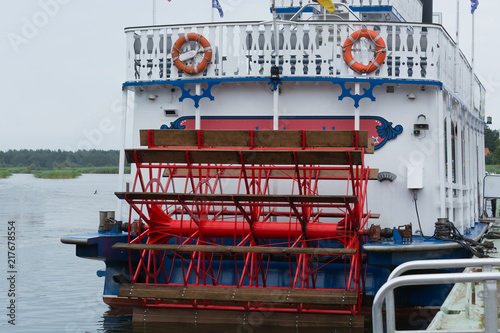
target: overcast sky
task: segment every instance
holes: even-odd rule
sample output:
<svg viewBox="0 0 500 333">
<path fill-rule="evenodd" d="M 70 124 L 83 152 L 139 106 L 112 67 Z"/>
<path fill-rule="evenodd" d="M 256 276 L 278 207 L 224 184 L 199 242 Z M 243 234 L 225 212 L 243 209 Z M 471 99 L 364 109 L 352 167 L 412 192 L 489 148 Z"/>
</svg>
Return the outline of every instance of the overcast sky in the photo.
<svg viewBox="0 0 500 333">
<path fill-rule="evenodd" d="M 17 149 L 119 149 L 121 85 L 125 79 L 125 35 L 122 28 L 129 26 L 152 25 L 152 0 L 24 0 L 20 1 L 3 1 L 0 13 L 0 24 L 3 36 L 0 40 L 1 91 L 0 108 L 0 150 Z M 493 117 L 493 128 L 500 129 L 500 67 L 498 63 L 499 37 L 494 26 L 500 12 L 500 0 L 481 0 L 476 15 L 476 72 L 488 90 L 486 105 L 487 115 Z M 211 21 L 211 0 L 157 0 L 157 24 L 164 24 Z M 223 20 L 216 15 L 216 21 L 253 20 L 270 20 L 269 0 L 220 0 L 225 15 Z M 471 20 L 469 0 L 460 0 L 460 43 L 469 60 L 471 52 Z M 443 13 L 443 24 L 450 34 L 455 37 L 456 25 L 457 0 L 434 0 L 434 11 Z"/>
</svg>

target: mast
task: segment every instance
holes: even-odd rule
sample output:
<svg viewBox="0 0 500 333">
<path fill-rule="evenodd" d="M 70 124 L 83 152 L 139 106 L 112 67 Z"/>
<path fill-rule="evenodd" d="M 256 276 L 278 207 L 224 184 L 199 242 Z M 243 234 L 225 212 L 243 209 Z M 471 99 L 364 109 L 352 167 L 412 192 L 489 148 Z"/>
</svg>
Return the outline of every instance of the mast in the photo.
<svg viewBox="0 0 500 333">
<path fill-rule="evenodd" d="M 156 0 L 153 0 L 153 8 L 152 12 L 153 20 L 153 25 L 156 25 Z"/>
</svg>

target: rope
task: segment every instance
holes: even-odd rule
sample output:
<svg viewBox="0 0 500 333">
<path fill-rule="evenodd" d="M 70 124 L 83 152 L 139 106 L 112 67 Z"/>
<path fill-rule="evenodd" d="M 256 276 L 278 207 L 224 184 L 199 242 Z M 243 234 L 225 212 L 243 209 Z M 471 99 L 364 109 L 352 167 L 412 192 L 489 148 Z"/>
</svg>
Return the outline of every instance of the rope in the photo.
<svg viewBox="0 0 500 333">
<path fill-rule="evenodd" d="M 478 242 L 463 236 L 450 220 L 445 221 L 439 220 L 435 224 L 435 230 L 433 235 L 429 237 L 425 236 L 422 231 L 417 204 L 417 192 L 415 189 L 414 194 L 414 201 L 417 218 L 420 230 L 419 230 L 422 237 L 427 240 L 434 238 L 438 240 L 455 242 L 459 244 L 467 250 L 477 257 L 482 258 L 490 257 L 486 254 L 486 250 L 494 248 L 493 243 L 480 243 Z M 500 233 L 495 233 L 498 237 L 500 238 Z"/>
<path fill-rule="evenodd" d="M 455 242 L 459 244 L 469 251 L 474 255 L 480 258 L 484 258 L 488 257 L 485 250 L 493 248 L 493 243 L 480 243 L 468 238 L 463 236 L 454 225 L 451 221 L 439 221 L 435 223 L 435 230 L 434 237 L 439 240 L 446 241 L 451 241 Z"/>
</svg>

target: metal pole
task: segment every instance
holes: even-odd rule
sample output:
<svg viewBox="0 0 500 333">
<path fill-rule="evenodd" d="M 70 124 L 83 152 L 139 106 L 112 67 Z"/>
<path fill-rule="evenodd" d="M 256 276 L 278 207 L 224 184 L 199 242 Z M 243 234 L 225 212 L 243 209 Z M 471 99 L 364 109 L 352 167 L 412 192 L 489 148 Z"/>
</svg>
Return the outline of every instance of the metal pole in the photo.
<svg viewBox="0 0 500 333">
<path fill-rule="evenodd" d="M 213 2 L 212 0 L 211 7 L 211 22 L 213 23 L 215 19 L 214 13 L 214 9 L 215 9 L 213 6 Z"/>
<path fill-rule="evenodd" d="M 457 0 L 457 6 L 456 29 L 456 42 L 458 47 L 459 41 L 459 33 L 460 15 L 460 10 L 459 3 L 460 5 L 460 0 Z"/>
<path fill-rule="evenodd" d="M 275 53 L 274 66 L 279 66 L 279 38 L 278 36 L 279 32 L 277 26 L 277 18 L 275 0 L 273 0 L 272 5 L 273 19 L 274 41 L 274 49 Z M 279 87 L 276 87 L 273 96 L 273 130 L 277 130 L 279 125 Z"/>
<path fill-rule="evenodd" d="M 153 0 L 153 25 L 156 25 L 156 0 Z"/>
<path fill-rule="evenodd" d="M 490 258 L 489 259 L 481 258 L 479 259 L 465 259 L 443 260 L 420 260 L 408 262 L 400 265 L 394 269 L 388 278 L 388 282 L 393 279 L 400 276 L 404 273 L 413 270 L 439 268 L 454 268 L 477 267 L 491 267 L 495 266 L 496 267 L 500 266 L 500 259 L 494 258 L 496 259 Z M 396 329 L 395 324 L 395 319 L 394 315 L 395 311 L 394 295 L 393 290 L 389 291 L 385 300 L 386 304 L 386 318 L 387 332 L 395 332 Z"/>
<path fill-rule="evenodd" d="M 498 313 L 497 290 L 497 281 L 493 280 L 488 280 L 484 282 L 483 287 L 485 293 L 484 306 L 484 316 L 485 332 L 498 332 Z M 492 272 L 493 270 L 492 265 L 484 265 L 483 268 L 483 272 Z"/>
<path fill-rule="evenodd" d="M 355 119 L 354 130 L 359 131 L 360 127 L 360 115 L 359 106 L 355 108 Z M 359 95 L 360 93 L 360 85 L 359 83 L 355 83 L 355 95 Z"/>
<path fill-rule="evenodd" d="M 273 16 L 273 24 L 274 36 L 274 40 L 275 48 L 274 46 L 275 55 L 274 64 L 275 66 L 279 66 L 279 38 L 278 36 L 279 32 L 277 28 L 277 18 L 275 0 L 273 0 L 272 8 Z"/>
<path fill-rule="evenodd" d="M 197 107 L 195 111 L 195 129 L 197 130 L 201 129 L 201 111 L 199 106 Z M 197 96 L 201 95 L 201 84 L 197 82 L 195 90 Z"/>
<path fill-rule="evenodd" d="M 474 109 L 474 94 L 475 74 L 475 12 L 473 12 L 472 15 L 472 37 L 471 58 L 471 68 L 472 72 L 471 85 L 471 111 L 475 110 Z"/>
<path fill-rule="evenodd" d="M 459 57 L 459 49 L 460 51 L 459 42 L 459 36 L 460 16 L 460 8 L 459 3 L 460 5 L 460 0 L 457 0 L 457 4 L 456 33 L 456 41 L 455 62 L 455 75 L 454 73 L 455 79 L 455 85 L 454 89 L 455 93 L 458 93 L 458 85 L 459 87 L 458 79 L 458 75 L 457 75 L 459 68 L 458 69 Z"/>
<path fill-rule="evenodd" d="M 123 88 L 122 94 L 121 131 L 121 146 L 119 158 L 119 182 L 118 187 L 119 191 L 125 190 L 124 185 L 125 176 L 124 172 L 125 164 L 125 150 L 127 133 L 126 129 L 127 121 L 127 114 L 128 110 L 127 106 L 128 100 L 128 88 Z M 117 206 L 116 217 L 118 220 L 123 221 L 122 210 L 123 200 L 118 200 Z"/>
</svg>

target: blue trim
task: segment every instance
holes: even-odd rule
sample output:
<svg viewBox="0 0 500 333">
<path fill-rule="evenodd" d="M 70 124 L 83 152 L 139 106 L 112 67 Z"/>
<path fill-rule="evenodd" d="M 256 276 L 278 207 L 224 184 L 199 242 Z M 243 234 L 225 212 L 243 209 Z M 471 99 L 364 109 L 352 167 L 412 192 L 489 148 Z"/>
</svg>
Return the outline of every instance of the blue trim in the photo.
<svg viewBox="0 0 500 333">
<path fill-rule="evenodd" d="M 299 7 L 284 7 L 280 8 L 276 8 L 276 13 L 279 14 L 294 14 L 298 12 L 301 8 Z M 312 7 L 308 7 L 303 10 L 302 13 L 310 13 L 315 12 L 313 8 Z M 272 9 L 270 9 L 271 14 L 272 13 Z"/>
<path fill-rule="evenodd" d="M 335 84 L 340 84 L 345 82 L 362 83 L 376 83 L 379 85 L 387 83 L 388 84 L 404 84 L 425 85 L 429 85 L 443 87 L 443 83 L 440 81 L 412 80 L 398 79 L 386 79 L 364 78 L 348 78 L 326 77 L 281 77 L 280 80 L 284 82 L 331 82 Z M 171 81 L 171 80 L 144 81 L 136 82 L 130 81 L 123 83 L 122 87 L 148 86 L 155 85 L 172 85 L 177 86 L 192 83 L 212 83 L 217 84 L 225 82 L 269 82 L 269 78 L 265 77 L 251 77 L 249 78 L 232 78 L 210 79 L 202 79 L 180 80 Z"/>
<path fill-rule="evenodd" d="M 187 98 L 192 99 L 195 103 L 195 108 L 199 108 L 199 101 L 203 98 L 208 98 L 213 101 L 214 97 L 211 92 L 212 87 L 216 84 L 219 84 L 215 82 L 210 82 L 212 83 L 208 83 L 208 89 L 202 88 L 202 94 L 200 95 L 190 95 L 191 89 L 187 89 L 185 88 L 185 84 L 181 84 L 177 85 L 182 90 L 182 94 L 180 98 L 179 97 L 179 102 L 181 102 L 185 99 Z"/>
<path fill-rule="evenodd" d="M 273 91 L 276 91 L 278 89 L 278 85 L 283 85 L 283 82 L 279 79 L 277 80 L 270 80 L 268 83 L 268 85 L 272 85 L 273 87 Z"/>
<path fill-rule="evenodd" d="M 346 97 L 352 98 L 354 101 L 354 105 L 356 109 L 357 107 L 358 109 L 360 100 L 364 98 L 369 98 L 372 102 L 376 101 L 376 99 L 373 95 L 373 90 L 376 86 L 381 85 L 381 83 L 373 82 L 369 82 L 370 86 L 368 89 L 364 88 L 363 87 L 364 92 L 362 95 L 354 94 L 351 93 L 352 88 L 347 88 L 346 86 L 347 82 L 344 82 L 341 86 L 342 90 L 342 94 L 338 97 L 338 100 L 342 100 Z"/>
<path fill-rule="evenodd" d="M 374 82 L 380 84 L 410 84 L 434 86 L 443 87 L 443 83 L 440 81 L 412 80 L 394 79 L 374 79 L 370 78 L 362 79 L 358 78 L 320 77 L 280 77 L 281 81 L 286 82 L 330 82 L 334 83 L 355 82 L 353 83 Z M 269 82 L 269 78 L 265 77 L 250 77 L 248 78 L 234 78 L 212 79 L 180 80 L 172 81 L 168 80 L 154 81 L 144 81 L 136 82 L 130 81 L 123 83 L 122 87 L 136 87 L 145 86 L 164 85 L 169 84 L 174 86 L 178 86 L 182 84 L 195 83 L 208 83 L 212 82 L 215 84 L 226 82 Z"/>
<path fill-rule="evenodd" d="M 393 8 L 393 6 L 349 6 L 352 11 L 355 12 L 392 12 Z"/>
</svg>

